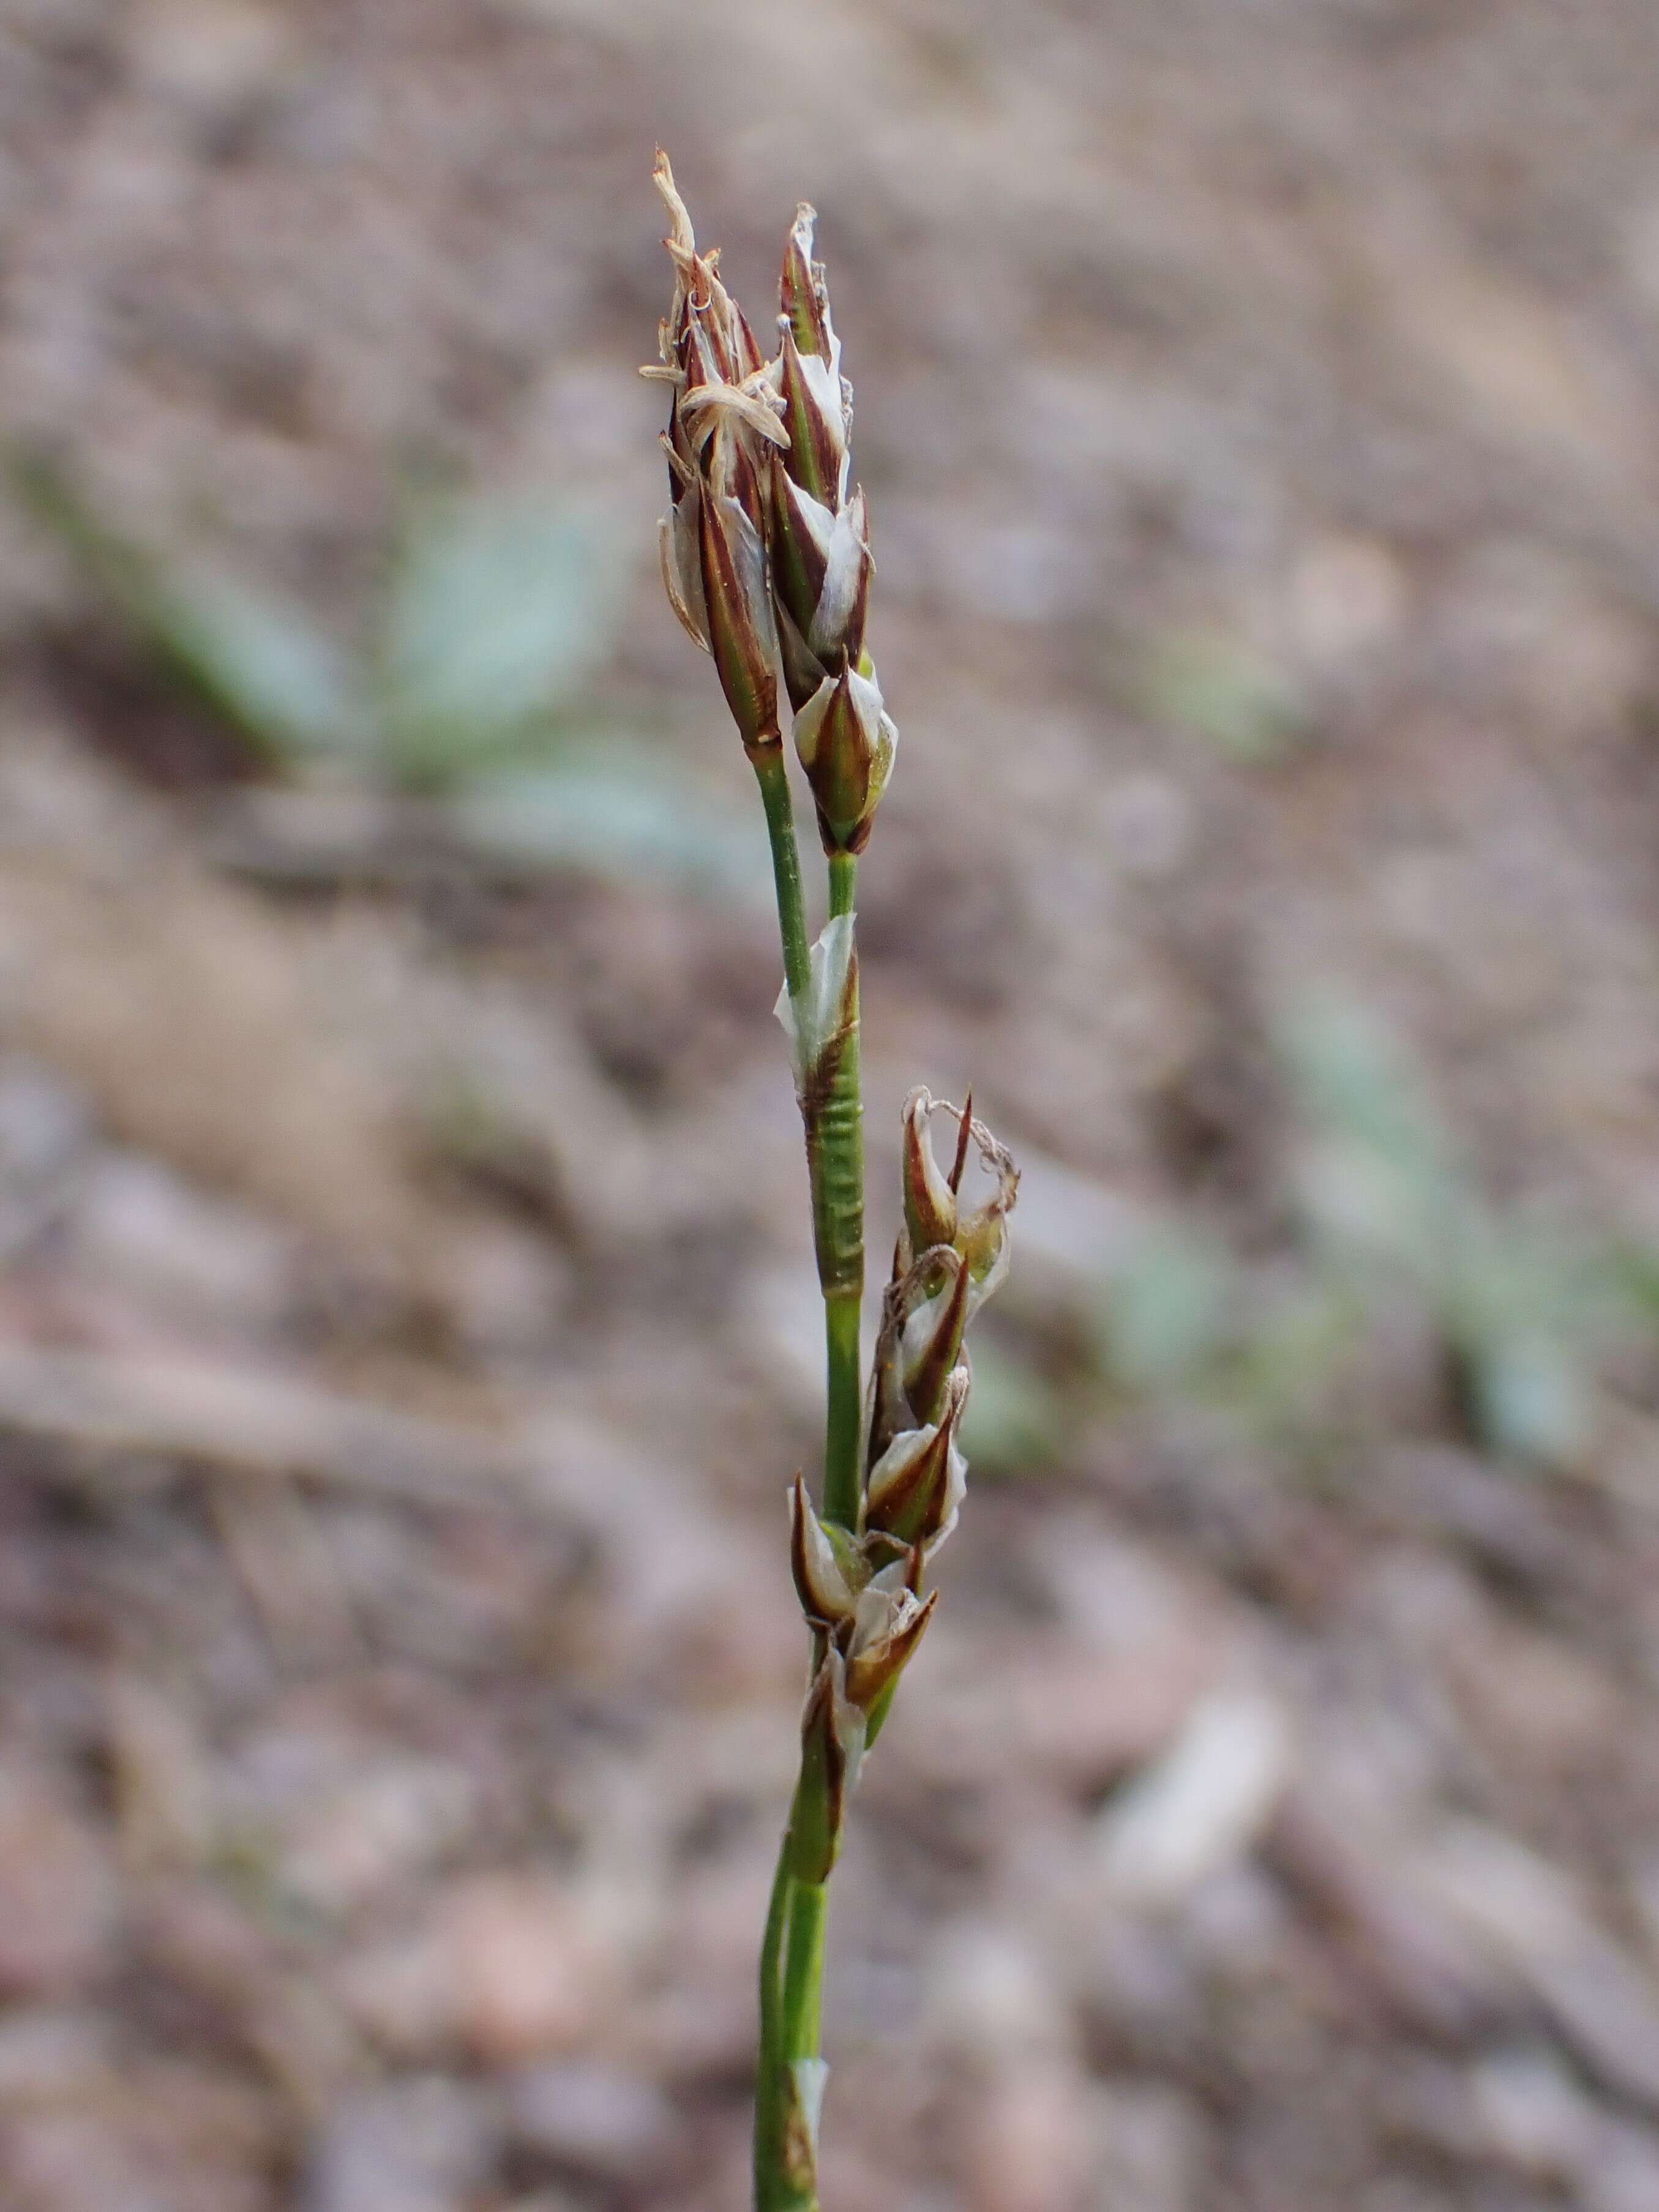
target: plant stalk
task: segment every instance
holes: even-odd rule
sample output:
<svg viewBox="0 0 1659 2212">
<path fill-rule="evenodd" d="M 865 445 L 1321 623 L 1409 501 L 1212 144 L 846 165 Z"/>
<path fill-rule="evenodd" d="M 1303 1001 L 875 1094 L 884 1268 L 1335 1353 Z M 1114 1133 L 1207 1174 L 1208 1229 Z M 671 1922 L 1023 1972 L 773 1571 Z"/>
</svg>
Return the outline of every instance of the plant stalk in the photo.
<svg viewBox="0 0 1659 2212">
<path fill-rule="evenodd" d="M 860 1455 L 862 1422 L 860 1328 L 863 1287 L 863 1153 L 858 985 L 855 955 L 850 994 L 851 1020 L 819 1132 L 817 1179 L 825 1194 L 825 1206 L 837 1208 L 842 1224 L 836 1280 L 824 1285 L 827 1384 L 826 1441 L 822 1505 L 823 1517 L 854 1530 L 858 1525 L 861 1486 Z M 830 917 L 853 914 L 858 862 L 851 854 L 836 854 L 829 860 Z"/>
<path fill-rule="evenodd" d="M 769 746 L 751 756 L 762 797 L 772 859 L 787 991 L 792 1002 L 805 996 L 810 981 L 810 964 L 799 854 L 794 830 L 792 801 L 781 744 Z"/>
<path fill-rule="evenodd" d="M 781 1846 L 760 1961 L 760 2029 L 754 2145 L 755 2212 L 820 2212 L 816 2179 L 817 2100 L 822 2080 L 821 2024 L 827 1881 L 802 1879 L 794 1869 L 795 1835 L 819 1833 L 825 1820 L 823 1779 L 803 1768 Z M 823 1508 L 824 1517 L 856 1529 L 860 1504 L 863 1158 L 856 962 L 854 958 L 848 996 L 849 1016 L 823 1095 L 803 1099 L 817 1248 L 825 1313 L 826 1418 Z M 788 994 L 795 1000 L 810 981 L 797 848 L 783 762 L 763 757 L 756 761 L 771 842 Z M 830 919 L 854 913 L 857 862 L 849 854 L 830 860 Z"/>
</svg>

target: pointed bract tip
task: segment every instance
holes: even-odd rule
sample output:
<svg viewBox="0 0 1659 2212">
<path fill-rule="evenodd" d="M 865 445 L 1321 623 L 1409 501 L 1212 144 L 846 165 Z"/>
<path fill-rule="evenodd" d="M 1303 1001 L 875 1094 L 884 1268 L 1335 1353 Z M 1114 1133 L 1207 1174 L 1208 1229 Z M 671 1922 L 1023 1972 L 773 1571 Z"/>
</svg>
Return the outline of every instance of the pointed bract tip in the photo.
<svg viewBox="0 0 1659 2212">
<path fill-rule="evenodd" d="M 969 1310 L 972 1274 L 967 1261 L 952 1248 L 935 1248 L 939 1261 L 948 1268 L 948 1288 L 936 1295 L 932 1311 L 919 1325 L 924 1329 L 919 1343 L 906 1342 L 903 1378 L 904 1393 L 918 1420 L 925 1425 L 939 1419 L 951 1375 L 957 1366 Z M 924 1255 L 922 1265 L 934 1255 Z"/>
<path fill-rule="evenodd" d="M 671 234 L 665 242 L 672 250 L 690 255 L 696 252 L 695 233 L 687 208 L 676 186 L 669 158 L 663 148 L 656 148 L 652 178 L 668 213 Z"/>
<path fill-rule="evenodd" d="M 953 1243 L 957 1231 L 956 1194 L 960 1175 L 948 1180 L 940 1175 L 933 1153 L 927 1127 L 934 1103 L 926 1087 L 918 1087 L 907 1097 L 902 1112 L 902 1197 L 905 1222 L 912 1251 L 919 1253 L 936 1245 Z"/>
<path fill-rule="evenodd" d="M 790 1490 L 792 1570 L 799 1601 L 808 1620 L 831 1631 L 853 1618 L 856 1609 L 856 1593 L 832 1540 L 813 1510 L 802 1474 L 798 1474 Z"/>
<path fill-rule="evenodd" d="M 791 330 L 801 351 L 830 363 L 838 358 L 821 265 L 813 259 L 816 211 L 809 203 L 800 202 L 787 241 L 780 284 L 781 318 Z"/>
<path fill-rule="evenodd" d="M 950 1188 L 953 1196 L 959 1194 L 966 1164 L 973 1123 L 973 1095 L 971 1085 L 967 1092 L 958 1121 L 957 1142 L 954 1161 L 949 1179 Z"/>
</svg>

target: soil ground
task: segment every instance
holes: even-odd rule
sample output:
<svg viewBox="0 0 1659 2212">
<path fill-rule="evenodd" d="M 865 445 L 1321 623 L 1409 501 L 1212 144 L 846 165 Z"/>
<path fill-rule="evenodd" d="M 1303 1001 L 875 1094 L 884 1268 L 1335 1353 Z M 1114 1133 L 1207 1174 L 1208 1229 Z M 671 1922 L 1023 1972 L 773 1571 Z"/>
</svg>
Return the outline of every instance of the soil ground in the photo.
<svg viewBox="0 0 1659 2212">
<path fill-rule="evenodd" d="M 27 2212 L 708 2212 L 744 2203 L 753 1957 L 792 1767 L 803 1650 L 782 1547 L 784 1485 L 814 1449 L 816 1316 L 760 835 L 741 754 L 655 578 L 660 394 L 637 381 L 667 289 L 648 167 L 660 140 L 735 289 L 763 310 L 794 201 L 817 204 L 879 566 L 872 638 L 902 742 L 860 886 L 875 1251 L 892 1234 L 897 1106 L 914 1082 L 975 1103 L 1027 1168 L 1012 1284 L 985 1333 L 971 1490 L 931 1634 L 861 1788 L 834 1908 L 823 2193 L 833 2212 L 1652 2212 L 1659 2202 L 1659 1423 L 1650 1252 L 1659 1236 L 1659 15 L 1644 0 L 1103 0 L 1103 4 L 743 0 L 10 0 L 0 15 L 0 409 L 9 451 L 56 453 L 106 527 L 290 596 L 342 642 L 373 601 L 413 486 L 578 503 L 620 550 L 615 631 L 586 712 L 699 793 L 737 873 L 684 824 L 658 856 L 529 866 L 337 781 L 295 795 L 156 663 L 17 501 L 0 523 L 0 2203 Z"/>
</svg>

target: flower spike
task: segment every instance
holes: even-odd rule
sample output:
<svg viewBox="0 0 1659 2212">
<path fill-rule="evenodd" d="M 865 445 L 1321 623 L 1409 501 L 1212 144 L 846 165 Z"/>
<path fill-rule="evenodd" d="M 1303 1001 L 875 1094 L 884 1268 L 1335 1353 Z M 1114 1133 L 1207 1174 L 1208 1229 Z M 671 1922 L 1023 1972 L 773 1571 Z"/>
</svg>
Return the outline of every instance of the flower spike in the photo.
<svg viewBox="0 0 1659 2212">
<path fill-rule="evenodd" d="M 901 1127 L 902 1217 L 865 1395 L 860 1322 L 865 1274 L 856 865 L 891 774 L 897 738 L 866 637 L 874 565 L 866 498 L 852 473 L 853 398 L 815 246 L 815 210 L 800 203 L 785 242 L 771 356 L 723 281 L 718 249 L 702 248 L 667 158 L 659 151 L 653 178 L 665 210 L 672 290 L 647 375 L 667 386 L 668 507 L 659 527 L 663 581 L 676 618 L 709 654 L 760 787 L 772 858 L 785 975 L 776 1009 L 788 1036 L 805 1139 L 827 1352 L 827 1431 L 819 1505 L 799 1474 L 789 1488 L 789 1568 L 811 1641 L 798 1773 L 762 1951 L 754 2202 L 766 2212 L 812 2212 L 824 2064 L 817 2051 L 824 1898 L 860 1768 L 939 1605 L 924 1583 L 932 1559 L 954 1528 L 967 1486 L 961 1435 L 971 1385 L 966 1329 L 1006 1273 L 1018 1174 L 1009 1154 L 972 1114 L 916 1089 L 905 1101 Z M 814 944 L 808 929 L 781 712 L 786 701 L 829 866 L 828 920 Z M 956 1123 L 949 1168 L 933 1156 L 930 1124 L 941 1113 Z M 964 1196 L 964 1174 L 976 1155 L 990 1194 Z"/>
</svg>

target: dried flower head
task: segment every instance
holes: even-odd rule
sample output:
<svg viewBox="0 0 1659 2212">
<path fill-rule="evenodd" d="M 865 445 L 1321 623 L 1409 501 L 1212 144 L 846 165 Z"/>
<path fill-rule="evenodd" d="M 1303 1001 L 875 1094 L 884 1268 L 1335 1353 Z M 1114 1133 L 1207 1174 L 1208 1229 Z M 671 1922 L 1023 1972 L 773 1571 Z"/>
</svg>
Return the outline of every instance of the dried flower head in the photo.
<svg viewBox="0 0 1659 2212">
<path fill-rule="evenodd" d="M 877 1567 L 869 1546 L 818 1520 L 799 1475 L 791 1492 L 793 1552 L 798 1588 L 810 1624 L 819 1639 L 818 1656 L 802 1715 L 802 1779 L 791 1825 L 791 1850 L 798 1878 L 822 1881 L 833 1866 L 843 1824 L 846 1796 L 855 1782 L 866 1744 L 878 1729 L 902 1671 L 916 1650 L 933 1615 L 937 1592 L 923 1599 L 919 1588 L 923 1555 L 920 1547 L 886 1547 L 888 1564 Z"/>
<path fill-rule="evenodd" d="M 915 1648 L 932 1611 L 920 1589 L 924 1563 L 952 1529 L 966 1489 L 966 1462 L 957 1437 L 971 1383 L 963 1341 L 969 1318 L 997 1285 L 1006 1266 L 1007 1219 L 1017 1194 L 1018 1173 L 1006 1150 L 972 1114 L 918 1090 L 905 1103 L 903 1163 L 905 1221 L 884 1304 L 866 1415 L 866 1473 L 860 1527 L 853 1532 L 819 1519 L 799 1475 L 791 1491 L 792 1560 L 798 1594 L 807 1620 L 842 1663 L 833 1698 L 819 1682 L 808 1705 L 812 1727 L 834 1731 L 838 1711 L 850 1710 L 860 1744 L 878 1727 L 897 1674 Z M 942 1173 L 932 1154 L 927 1127 L 936 1111 L 955 1118 L 958 1138 L 951 1170 Z M 994 1184 L 990 1197 L 978 1207 L 964 1207 L 959 1194 L 969 1151 L 976 1151 Z M 858 1765 L 848 1741 L 842 1743 L 844 1787 Z"/>
<path fill-rule="evenodd" d="M 793 732 L 797 752 L 813 793 L 823 842 L 827 851 L 860 852 L 866 842 L 876 809 L 890 773 L 897 735 L 875 683 L 844 663 L 838 676 L 827 676 L 796 714 Z"/>
<path fill-rule="evenodd" d="M 877 1341 L 868 1413 L 866 1522 L 910 1542 L 938 1543 L 952 1524 L 965 1485 L 965 1466 L 955 1442 L 970 1381 L 963 1344 L 970 1319 L 1000 1283 L 1007 1266 L 1007 1218 L 1017 1196 L 1018 1176 L 1011 1155 L 966 1106 L 959 1109 L 918 1088 L 904 1102 L 902 1160 L 904 1217 Z M 958 1125 L 955 1154 L 949 1173 L 941 1172 L 932 1150 L 927 1125 L 936 1112 L 951 1115 Z M 975 1208 L 963 1206 L 960 1194 L 970 1150 L 976 1152 L 994 1185 L 989 1198 Z"/>
<path fill-rule="evenodd" d="M 971 1093 L 963 1109 L 933 1098 L 924 1086 L 909 1093 L 902 1109 L 904 1227 L 902 1252 L 905 1267 L 930 1246 L 947 1243 L 966 1261 L 973 1285 L 973 1307 L 976 1307 L 998 1287 L 1006 1270 L 1006 1220 L 1016 1200 L 1019 1177 L 1011 1153 L 973 1114 Z M 945 1114 L 957 1123 L 954 1157 L 949 1172 L 942 1175 L 933 1156 L 929 1133 L 932 1118 Z M 994 1185 L 989 1196 L 977 1207 L 963 1208 L 959 1196 L 971 1146 Z"/>
<path fill-rule="evenodd" d="M 670 216 L 666 246 L 676 273 L 672 305 L 659 329 L 659 360 L 642 373 L 670 383 L 670 424 L 663 441 L 670 467 L 671 509 L 659 526 L 663 571 L 671 605 L 692 637 L 712 653 L 732 716 L 747 750 L 781 744 L 775 667 L 779 646 L 770 589 L 764 490 L 771 470 L 765 454 L 787 439 L 771 365 L 763 359 L 747 319 L 718 276 L 718 251 L 702 255 L 665 154 L 659 152 L 653 177 Z"/>
<path fill-rule="evenodd" d="M 851 388 L 843 378 L 822 265 L 812 259 L 814 210 L 799 207 L 783 258 L 777 353 L 763 359 L 749 322 L 719 277 L 717 250 L 699 254 L 691 221 L 661 152 L 653 174 L 670 219 L 665 243 L 674 270 L 674 296 L 659 329 L 659 361 L 642 372 L 672 385 L 670 424 L 663 441 L 670 465 L 671 506 L 659 527 L 664 580 L 672 605 L 690 635 L 713 653 L 731 711 L 750 754 L 781 742 L 775 670 L 781 666 L 794 720 L 796 750 L 813 793 L 822 842 L 829 854 L 860 852 L 890 773 L 897 738 L 864 641 L 872 567 L 863 491 L 850 483 Z"/>
<path fill-rule="evenodd" d="M 806 204 L 799 207 L 787 249 L 780 290 L 780 348 L 775 370 L 787 437 L 771 463 L 778 593 L 786 620 L 786 669 L 797 711 L 826 677 L 842 665 L 860 665 L 872 566 L 862 491 L 849 487 L 852 391 L 841 373 L 841 347 L 831 321 L 823 266 L 811 259 L 815 212 Z"/>
</svg>

